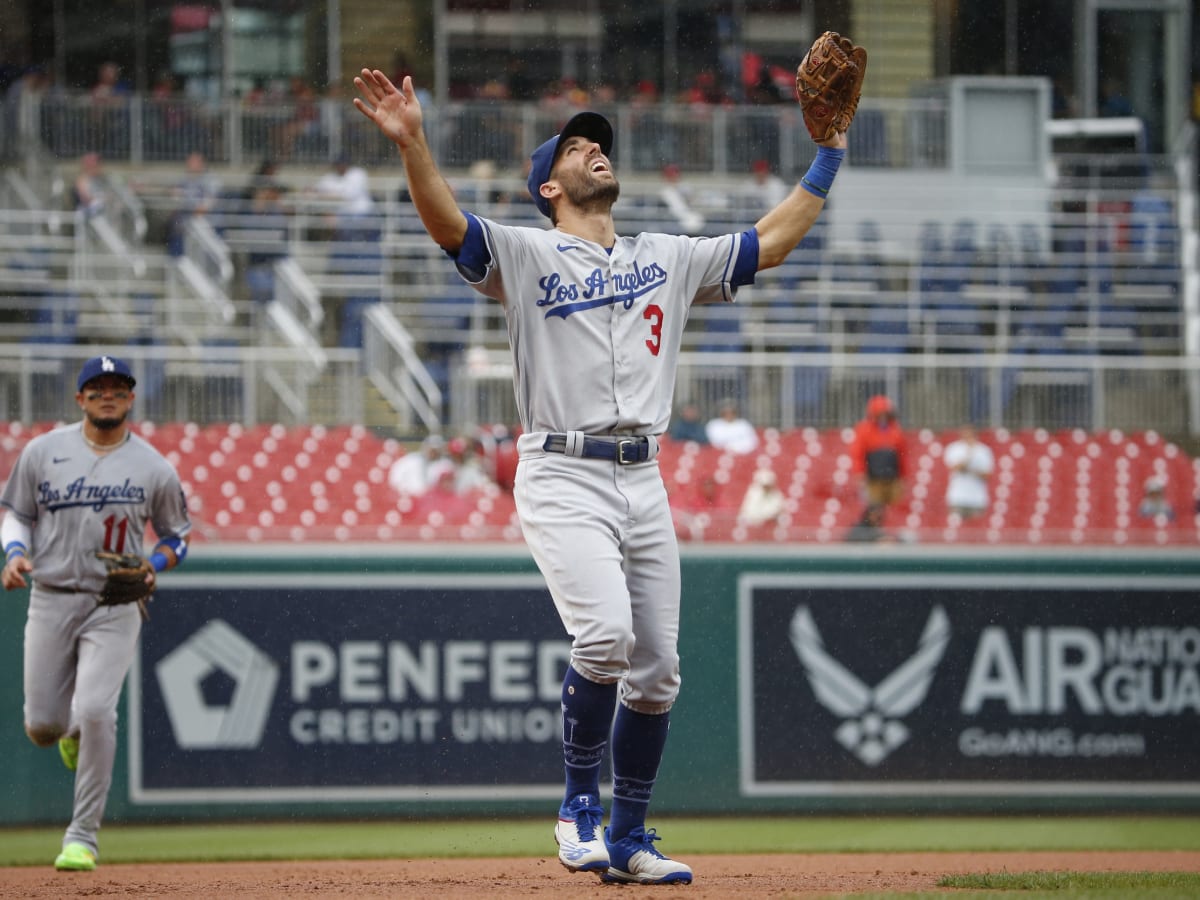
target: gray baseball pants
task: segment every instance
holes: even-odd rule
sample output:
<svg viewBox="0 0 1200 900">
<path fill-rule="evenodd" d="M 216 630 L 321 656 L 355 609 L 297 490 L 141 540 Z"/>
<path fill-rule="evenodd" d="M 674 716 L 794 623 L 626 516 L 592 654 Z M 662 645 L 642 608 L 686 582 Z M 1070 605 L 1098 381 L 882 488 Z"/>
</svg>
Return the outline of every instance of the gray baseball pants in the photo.
<svg viewBox="0 0 1200 900">
<path fill-rule="evenodd" d="M 62 735 L 78 733 L 80 744 L 75 780 L 73 816 L 62 843 L 80 843 L 97 852 L 97 837 L 111 784 L 117 744 L 117 706 L 124 681 L 131 664 L 142 624 L 137 604 L 98 606 L 95 594 L 43 590 L 36 585 L 32 588 L 25 632 L 24 664 L 25 728 L 32 742 L 42 747 L 53 746 Z"/>
</svg>

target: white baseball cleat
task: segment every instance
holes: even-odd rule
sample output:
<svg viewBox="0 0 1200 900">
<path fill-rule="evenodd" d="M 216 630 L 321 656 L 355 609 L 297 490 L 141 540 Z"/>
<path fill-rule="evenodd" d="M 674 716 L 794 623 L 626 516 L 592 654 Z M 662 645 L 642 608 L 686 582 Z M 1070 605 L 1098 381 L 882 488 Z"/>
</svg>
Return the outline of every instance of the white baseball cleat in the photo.
<svg viewBox="0 0 1200 900">
<path fill-rule="evenodd" d="M 559 848 L 558 857 L 563 866 L 571 871 L 602 872 L 609 868 L 609 855 L 600 829 L 603 809 L 594 795 L 579 795 L 561 809 L 555 829 L 555 839 Z"/>
<path fill-rule="evenodd" d="M 689 866 L 666 857 L 654 848 L 653 842 L 661 839 L 653 829 L 636 828 L 625 837 L 615 842 L 609 841 L 609 830 L 605 828 L 605 841 L 611 862 L 608 870 L 600 875 L 603 881 L 613 883 L 661 884 L 691 884 L 694 875 Z"/>
</svg>

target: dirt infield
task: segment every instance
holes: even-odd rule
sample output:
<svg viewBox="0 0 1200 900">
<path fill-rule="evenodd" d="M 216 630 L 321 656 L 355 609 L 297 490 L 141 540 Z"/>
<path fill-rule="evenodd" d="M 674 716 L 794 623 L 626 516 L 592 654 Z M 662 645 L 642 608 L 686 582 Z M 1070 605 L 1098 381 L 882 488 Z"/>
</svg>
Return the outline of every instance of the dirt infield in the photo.
<svg viewBox="0 0 1200 900">
<path fill-rule="evenodd" d="M 941 875 L 970 872 L 1085 871 L 1200 871 L 1200 852 L 1101 852 L 830 854 L 689 856 L 697 880 L 689 887 L 630 887 L 601 885 L 593 876 L 570 875 L 551 858 L 334 861 L 136 865 L 107 865 L 92 873 L 58 873 L 47 867 L 0 869 L 0 896 L 34 898 L 133 896 L 180 898 L 376 897 L 411 898 L 487 896 L 491 898 L 543 897 L 604 898 L 650 893 L 704 900 L 733 897 L 778 898 L 804 894 L 934 890 Z"/>
</svg>

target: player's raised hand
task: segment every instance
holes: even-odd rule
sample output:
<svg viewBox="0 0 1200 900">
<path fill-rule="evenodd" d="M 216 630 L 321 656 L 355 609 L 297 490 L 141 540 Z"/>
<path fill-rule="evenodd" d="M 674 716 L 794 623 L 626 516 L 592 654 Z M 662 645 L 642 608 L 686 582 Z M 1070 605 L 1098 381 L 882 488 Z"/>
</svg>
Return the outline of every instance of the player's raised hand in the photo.
<svg viewBox="0 0 1200 900">
<path fill-rule="evenodd" d="M 405 76 L 400 90 L 379 70 L 364 69 L 359 77 L 355 77 L 354 84 L 363 97 L 353 99 L 354 106 L 369 119 L 391 140 L 402 148 L 421 133 L 422 111 L 413 87 L 411 76 Z"/>
<path fill-rule="evenodd" d="M 845 131 L 835 131 L 833 135 L 827 140 L 817 141 L 819 145 L 843 150 L 847 148 L 848 143 Z"/>
</svg>

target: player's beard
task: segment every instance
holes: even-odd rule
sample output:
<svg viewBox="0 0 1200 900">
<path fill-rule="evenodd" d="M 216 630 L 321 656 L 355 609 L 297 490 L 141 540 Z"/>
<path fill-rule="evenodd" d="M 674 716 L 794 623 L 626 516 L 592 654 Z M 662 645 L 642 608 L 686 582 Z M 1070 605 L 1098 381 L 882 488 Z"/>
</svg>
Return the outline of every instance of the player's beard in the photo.
<svg viewBox="0 0 1200 900">
<path fill-rule="evenodd" d="M 577 174 L 573 173 L 559 179 L 564 194 L 571 204 L 583 213 L 608 212 L 619 197 L 620 187 L 615 175 L 607 179 L 597 179 L 587 172 Z"/>
<path fill-rule="evenodd" d="M 126 420 L 128 413 L 124 413 L 117 417 L 101 417 L 88 414 L 87 417 L 90 424 L 99 431 L 105 432 L 114 430 L 123 425 Z"/>
</svg>

